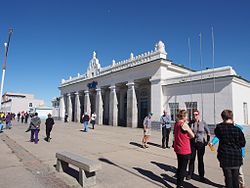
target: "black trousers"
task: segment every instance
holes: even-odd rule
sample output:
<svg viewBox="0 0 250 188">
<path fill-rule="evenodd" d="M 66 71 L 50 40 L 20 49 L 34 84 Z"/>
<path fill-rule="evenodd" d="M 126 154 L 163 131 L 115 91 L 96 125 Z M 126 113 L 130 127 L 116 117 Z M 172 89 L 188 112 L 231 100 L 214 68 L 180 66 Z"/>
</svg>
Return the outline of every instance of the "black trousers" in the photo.
<svg viewBox="0 0 250 188">
<path fill-rule="evenodd" d="M 178 165 L 177 170 L 177 188 L 183 186 L 184 178 L 186 176 L 186 172 L 187 166 L 190 156 L 191 155 L 185 155 L 177 154 Z"/>
<path fill-rule="evenodd" d="M 191 157 L 189 163 L 189 170 L 188 174 L 192 176 L 194 172 L 195 164 L 196 155 L 197 155 L 198 161 L 198 172 L 200 177 L 204 177 L 205 173 L 204 166 L 204 160 L 205 148 L 205 144 L 203 143 L 192 143 L 191 146 L 191 152 L 192 150 Z"/>
<path fill-rule="evenodd" d="M 53 126 L 47 125 L 46 126 L 46 138 L 47 140 L 50 139 L 50 134 L 52 130 Z"/>
<path fill-rule="evenodd" d="M 169 137 L 171 130 L 171 128 L 162 127 L 162 147 L 166 147 L 167 146 L 168 148 L 169 144 Z"/>
<path fill-rule="evenodd" d="M 233 169 L 223 168 L 223 172 L 225 177 L 225 180 L 226 188 L 239 188 L 239 168 L 235 169 Z"/>
</svg>

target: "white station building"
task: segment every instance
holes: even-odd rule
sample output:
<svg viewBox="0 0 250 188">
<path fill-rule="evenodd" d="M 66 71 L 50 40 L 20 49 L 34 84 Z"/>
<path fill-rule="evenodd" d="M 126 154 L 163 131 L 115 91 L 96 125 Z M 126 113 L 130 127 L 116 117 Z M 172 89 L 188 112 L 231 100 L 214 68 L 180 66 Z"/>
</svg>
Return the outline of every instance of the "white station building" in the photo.
<svg viewBox="0 0 250 188">
<path fill-rule="evenodd" d="M 201 112 L 204 120 L 209 124 L 214 124 L 214 113 L 216 123 L 221 121 L 220 114 L 223 109 L 231 109 L 234 113 L 236 123 L 249 124 L 250 114 L 247 107 L 250 103 L 250 82 L 237 75 L 233 68 L 229 66 L 199 71 L 194 71 L 179 65 L 175 64 L 167 58 L 167 54 L 164 43 L 160 41 L 155 46 L 154 50 L 135 56 L 131 53 L 129 58 L 125 60 L 117 62 L 113 60 L 112 64 L 102 68 L 95 51 L 85 74 L 79 74 L 75 77 L 71 77 L 67 80 L 63 79 L 59 87 L 61 95 L 60 99 L 59 110 L 60 118 L 64 118 L 65 114 L 69 116 L 69 121 L 79 122 L 83 113 L 97 113 L 97 124 L 103 124 L 115 126 L 142 127 L 142 123 L 144 118 L 149 112 L 153 112 L 153 122 L 157 125 L 163 110 L 167 110 L 171 116 L 172 121 L 175 121 L 177 109 L 187 109 L 191 115 L 192 110 L 197 109 Z"/>
</svg>

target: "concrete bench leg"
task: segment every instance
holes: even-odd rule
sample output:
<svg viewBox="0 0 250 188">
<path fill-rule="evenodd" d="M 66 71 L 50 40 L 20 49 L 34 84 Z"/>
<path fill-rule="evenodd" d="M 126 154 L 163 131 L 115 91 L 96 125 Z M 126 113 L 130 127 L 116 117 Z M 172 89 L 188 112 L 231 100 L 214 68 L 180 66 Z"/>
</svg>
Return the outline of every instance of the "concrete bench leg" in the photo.
<svg viewBox="0 0 250 188">
<path fill-rule="evenodd" d="M 68 163 L 60 160 L 58 158 L 57 161 L 56 170 L 59 172 L 64 171 L 67 167 L 68 169 Z"/>
<path fill-rule="evenodd" d="M 84 187 L 86 187 L 96 185 L 96 174 L 95 172 L 91 172 L 91 173 L 85 171 L 81 169 L 79 169 L 79 184 Z"/>
</svg>

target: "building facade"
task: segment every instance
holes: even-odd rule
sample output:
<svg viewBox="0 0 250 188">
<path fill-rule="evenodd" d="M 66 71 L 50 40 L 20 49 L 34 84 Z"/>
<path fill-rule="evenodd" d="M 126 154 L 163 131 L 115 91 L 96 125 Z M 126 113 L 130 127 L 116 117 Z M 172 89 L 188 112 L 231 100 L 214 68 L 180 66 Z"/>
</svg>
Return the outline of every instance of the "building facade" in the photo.
<svg viewBox="0 0 250 188">
<path fill-rule="evenodd" d="M 30 110 L 30 109 L 45 105 L 44 104 L 44 101 L 42 100 L 35 99 L 33 94 L 16 93 L 8 92 L 2 96 L 2 104 L 1 111 L 6 112 L 18 113 L 19 112 L 25 111 L 29 112 Z"/>
<path fill-rule="evenodd" d="M 59 105 L 59 110 L 60 118 L 64 118 L 65 114 L 69 116 L 69 121 L 79 122 L 84 113 L 97 113 L 97 123 L 115 126 L 142 127 L 142 123 L 144 118 L 149 112 L 153 112 L 153 123 L 158 124 L 163 110 L 167 110 L 171 116 L 172 121 L 175 121 L 177 109 L 187 109 L 190 113 L 195 109 L 200 109 L 203 118 L 207 123 L 212 124 L 220 122 L 220 114 L 223 109 L 232 109 L 235 115 L 235 120 L 240 123 L 248 124 L 250 113 L 247 108 L 250 103 L 250 82 L 239 77 L 231 67 L 223 67 L 212 70 L 194 71 L 179 65 L 175 64 L 167 58 L 167 53 L 163 42 L 159 41 L 155 46 L 154 50 L 135 56 L 131 53 L 129 58 L 119 62 L 113 61 L 111 65 L 103 68 L 100 63 L 95 52 L 94 52 L 86 73 L 82 75 L 80 73 L 75 77 L 71 77 L 67 80 L 63 79 L 59 87 L 61 95 Z"/>
</svg>

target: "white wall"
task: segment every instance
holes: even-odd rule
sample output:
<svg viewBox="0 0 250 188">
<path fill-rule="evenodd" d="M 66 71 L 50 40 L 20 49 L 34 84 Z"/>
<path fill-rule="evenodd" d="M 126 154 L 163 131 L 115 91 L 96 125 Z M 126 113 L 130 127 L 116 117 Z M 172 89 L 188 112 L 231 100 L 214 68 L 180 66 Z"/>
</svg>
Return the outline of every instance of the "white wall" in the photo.
<svg viewBox="0 0 250 188">
<path fill-rule="evenodd" d="M 236 123 L 244 124 L 244 116 L 243 103 L 246 102 L 248 107 L 248 124 L 250 124 L 250 84 L 246 83 L 242 82 L 244 81 L 239 82 L 239 79 L 235 78 L 232 84 L 233 86 L 233 107 L 234 119 Z"/>
<path fill-rule="evenodd" d="M 168 103 L 172 103 L 176 102 L 179 103 L 179 109 L 186 109 L 185 102 L 191 102 L 191 100 L 198 103 L 198 110 L 202 113 L 201 96 L 201 88 L 200 81 L 195 81 L 191 83 L 182 83 L 162 86 L 163 88 L 164 101 L 163 102 L 163 107 L 169 111 L 169 107 Z M 232 103 L 232 87 L 231 78 L 217 78 L 216 81 L 216 112 L 215 110 L 216 118 L 216 123 L 219 123 L 221 120 L 220 114 L 223 109 L 232 109 L 233 104 Z M 208 80 L 203 80 L 203 106 L 204 120 L 209 124 L 213 124 L 214 120 L 214 108 L 213 79 Z"/>
<path fill-rule="evenodd" d="M 14 99 L 13 97 L 12 101 L 11 112 L 16 113 L 24 111 L 28 111 L 29 109 L 29 103 L 32 103 L 32 107 L 34 107 L 32 108 L 44 105 L 44 101 L 42 100 L 31 99 L 21 98 L 16 98 Z"/>
</svg>

